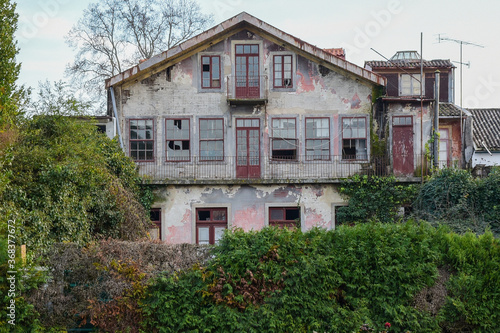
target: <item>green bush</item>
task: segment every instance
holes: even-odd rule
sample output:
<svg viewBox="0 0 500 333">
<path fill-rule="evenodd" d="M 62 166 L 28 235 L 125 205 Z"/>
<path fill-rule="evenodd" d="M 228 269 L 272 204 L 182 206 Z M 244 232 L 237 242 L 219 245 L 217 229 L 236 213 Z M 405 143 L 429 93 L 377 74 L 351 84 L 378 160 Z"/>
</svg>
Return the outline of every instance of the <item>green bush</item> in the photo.
<svg viewBox="0 0 500 333">
<path fill-rule="evenodd" d="M 414 201 L 418 188 L 416 185 L 407 185 L 398 183 L 394 177 L 384 177 L 361 175 L 355 175 L 343 181 L 342 181 L 339 190 L 340 194 L 344 196 L 348 202 L 348 206 L 340 207 L 337 212 L 337 220 L 341 223 L 363 222 L 371 219 L 375 219 L 381 222 L 390 222 L 397 221 L 399 209 L 403 206 L 409 205 Z"/>
<path fill-rule="evenodd" d="M 418 225 L 413 223 L 384 225 L 370 223 L 353 227 L 341 227 L 335 231 L 316 229 L 305 232 L 267 228 L 258 232 L 228 231 L 220 244 L 213 249 L 214 259 L 205 267 L 196 267 L 192 270 L 175 275 L 161 277 L 153 281 L 143 305 L 146 316 L 144 322 L 145 331 L 160 332 L 200 331 L 209 332 L 240 331 L 251 332 L 354 332 L 365 323 L 382 330 L 385 322 L 390 322 L 394 331 L 439 332 L 438 319 L 425 312 L 417 310 L 413 305 L 413 298 L 424 287 L 432 285 L 437 275 L 437 268 L 441 261 L 444 243 L 444 233 L 424 224 Z"/>
</svg>

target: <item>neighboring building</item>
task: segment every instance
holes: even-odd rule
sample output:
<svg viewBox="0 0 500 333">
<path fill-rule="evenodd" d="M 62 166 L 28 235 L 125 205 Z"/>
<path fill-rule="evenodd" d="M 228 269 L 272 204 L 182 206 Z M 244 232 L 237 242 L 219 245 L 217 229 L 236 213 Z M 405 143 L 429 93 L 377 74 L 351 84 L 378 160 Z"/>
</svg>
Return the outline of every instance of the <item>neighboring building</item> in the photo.
<svg viewBox="0 0 500 333">
<path fill-rule="evenodd" d="M 448 60 L 422 60 L 423 76 L 421 80 L 421 56 L 415 51 L 399 51 L 388 61 L 365 61 L 365 68 L 387 78 L 386 94 L 378 99 L 374 120 L 376 124 L 379 137 L 386 139 L 394 174 L 398 176 L 404 176 L 421 175 L 422 169 L 425 174 L 430 163 L 428 149 L 432 149 L 431 138 L 433 130 L 433 119 L 435 100 L 434 88 L 436 71 L 439 71 L 440 78 L 439 99 L 440 103 L 439 112 L 439 125 L 438 129 L 440 134 L 439 155 L 439 167 L 459 166 L 464 164 L 462 156 L 463 152 L 460 119 L 464 120 L 468 113 L 464 112 L 460 115 L 460 108 L 454 105 L 454 72 L 455 66 Z M 420 80 L 422 84 L 422 100 L 421 93 Z"/>
<path fill-rule="evenodd" d="M 472 133 L 474 149 L 471 166 L 473 168 L 479 168 L 495 166 L 500 166 L 500 109 L 489 108 L 487 109 L 468 109 L 472 114 Z"/>
<path fill-rule="evenodd" d="M 451 103 L 440 103 L 439 108 L 439 168 L 449 167 L 458 168 L 465 167 L 465 165 L 471 158 L 473 149 L 470 141 L 471 117 L 471 113 L 467 110 Z M 459 120 L 462 119 L 462 128 Z M 459 133 L 465 133 L 462 135 Z"/>
<path fill-rule="evenodd" d="M 108 115 L 117 115 L 125 150 L 136 162 L 142 175 L 158 186 L 151 216 L 158 227 L 156 236 L 169 243 L 215 243 L 225 228 L 260 229 L 267 225 L 290 226 L 298 225 L 304 230 L 317 226 L 329 229 L 335 228 L 335 208 L 346 204 L 337 192 L 338 180 L 367 170 L 372 173 L 371 131 L 372 97 L 386 85 L 383 77 L 342 59 L 343 51 L 321 50 L 244 12 L 183 43 L 107 80 L 106 85 L 110 92 Z M 410 122 L 416 122 L 412 114 Z"/>
</svg>

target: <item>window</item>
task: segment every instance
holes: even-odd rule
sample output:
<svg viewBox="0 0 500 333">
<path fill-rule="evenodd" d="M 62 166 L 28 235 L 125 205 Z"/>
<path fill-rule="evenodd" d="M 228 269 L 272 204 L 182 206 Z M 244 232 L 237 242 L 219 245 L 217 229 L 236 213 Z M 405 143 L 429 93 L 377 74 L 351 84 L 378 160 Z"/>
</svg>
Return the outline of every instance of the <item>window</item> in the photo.
<svg viewBox="0 0 500 333">
<path fill-rule="evenodd" d="M 167 161 L 190 161 L 190 119 L 166 119 L 166 157 Z"/>
<path fill-rule="evenodd" d="M 202 68 L 202 88 L 221 88 L 220 71 L 220 56 L 201 56 Z"/>
<path fill-rule="evenodd" d="M 224 158 L 224 152 L 223 119 L 200 119 L 200 161 L 222 161 Z"/>
<path fill-rule="evenodd" d="M 274 55 L 274 88 L 288 88 L 292 87 L 292 55 Z"/>
<path fill-rule="evenodd" d="M 420 74 L 412 74 L 411 76 L 408 74 L 401 74 L 400 79 L 400 96 L 419 96 L 420 94 Z"/>
<path fill-rule="evenodd" d="M 329 118 L 306 118 L 306 160 L 330 160 L 330 135 Z"/>
<path fill-rule="evenodd" d="M 227 208 L 196 208 L 196 236 L 197 244 L 216 244 L 221 238 L 225 229 L 227 229 Z"/>
<path fill-rule="evenodd" d="M 342 118 L 342 159 L 361 160 L 367 160 L 367 141 L 366 118 Z"/>
<path fill-rule="evenodd" d="M 300 227 L 300 207 L 269 207 L 269 226 L 277 226 L 281 228 L 289 228 Z"/>
<path fill-rule="evenodd" d="M 152 208 L 150 211 L 150 219 L 152 223 L 152 225 L 150 229 L 150 234 L 152 239 L 161 239 L 161 209 L 157 208 Z"/>
<path fill-rule="evenodd" d="M 130 156 L 136 161 L 154 161 L 154 134 L 153 119 L 134 119 L 129 121 L 130 133 Z"/>
<path fill-rule="evenodd" d="M 296 120 L 293 118 L 273 118 L 272 121 L 272 126 L 271 151 L 273 159 L 282 160 L 297 160 L 297 150 L 298 142 L 296 136 Z"/>
</svg>

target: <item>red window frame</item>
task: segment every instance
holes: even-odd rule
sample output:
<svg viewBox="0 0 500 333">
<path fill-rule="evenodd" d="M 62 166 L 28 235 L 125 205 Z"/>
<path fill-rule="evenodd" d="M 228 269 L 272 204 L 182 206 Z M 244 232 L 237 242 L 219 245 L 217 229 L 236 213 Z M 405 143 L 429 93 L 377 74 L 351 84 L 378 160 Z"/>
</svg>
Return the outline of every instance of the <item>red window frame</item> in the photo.
<svg viewBox="0 0 500 333">
<path fill-rule="evenodd" d="M 271 140 L 271 159 L 276 160 L 297 161 L 298 158 L 297 153 L 298 149 L 297 126 L 297 118 L 271 118 L 271 129 L 272 133 Z M 274 128 L 274 120 L 278 121 L 283 120 L 293 120 L 294 124 L 294 138 L 286 137 L 286 138 L 275 135 L 275 130 L 285 130 L 282 128 Z M 296 148 L 292 149 L 275 149 L 275 141 L 292 141 Z M 294 151 L 293 152 L 288 159 L 288 155 L 282 155 L 274 154 L 274 151 L 279 151 L 277 150 L 284 151 Z"/>
<path fill-rule="evenodd" d="M 195 215 L 196 213 L 196 243 L 200 245 L 200 239 L 199 228 L 209 228 L 209 237 L 208 244 L 216 244 L 216 228 L 222 228 L 227 229 L 228 224 L 227 207 L 217 207 L 215 208 L 196 208 Z M 208 219 L 200 219 L 201 213 L 206 218 L 208 213 Z M 219 215 L 223 215 L 224 219 L 217 219 Z"/>
<path fill-rule="evenodd" d="M 366 117 L 344 117 L 341 119 L 342 125 L 342 160 L 367 160 L 368 156 L 367 145 L 368 141 L 367 137 L 368 137 L 367 121 Z M 345 137 L 344 120 L 348 119 L 352 120 L 355 119 L 360 119 L 364 120 L 365 124 L 364 129 L 365 133 L 364 137 L 359 136 Z M 358 140 L 364 140 L 364 145 L 366 152 L 364 155 L 358 154 L 356 150 L 356 147 Z M 350 144 L 349 145 L 348 149 L 354 149 L 354 154 L 349 154 L 345 153 L 346 143 Z M 359 129 L 357 126 L 356 128 L 358 131 Z M 358 156 L 362 156 L 359 159 Z"/>
<path fill-rule="evenodd" d="M 293 59 L 291 55 L 274 55 L 273 60 L 273 88 L 293 88 Z M 281 73 L 281 77 L 277 77 L 277 73 Z M 285 62 L 285 59 L 289 59 L 289 63 Z M 289 83 L 287 86 L 286 81 L 288 79 Z M 288 69 L 286 65 L 289 65 L 290 68 Z M 284 77 L 288 74 L 289 78 Z M 281 61 L 277 61 L 278 58 Z"/>
<path fill-rule="evenodd" d="M 223 161 L 224 159 L 224 118 L 199 118 L 199 151 L 200 161 Z M 208 121 L 206 120 L 221 121 L 221 126 L 222 138 L 215 138 L 205 137 L 203 138 L 201 125 L 203 121 Z M 202 142 L 222 142 L 222 148 L 221 155 L 209 156 L 202 153 L 203 152 L 208 152 L 213 151 L 210 149 L 202 150 Z M 220 130 L 216 128 L 215 131 Z M 206 129 L 207 133 L 210 131 Z"/>
<path fill-rule="evenodd" d="M 128 119 L 129 129 L 129 154 L 131 158 L 138 162 L 151 162 L 155 160 L 155 123 L 153 118 L 139 118 L 135 119 Z M 151 121 L 151 129 L 141 129 L 137 128 L 136 131 L 145 131 L 143 136 L 147 137 L 147 131 L 151 132 L 150 138 L 137 138 L 138 133 L 135 134 L 136 138 L 131 138 L 133 137 L 132 133 L 132 123 L 135 122 L 142 122 L 142 121 L 146 122 Z M 139 149 L 137 148 L 133 150 L 132 147 L 135 143 L 144 143 L 145 147 L 144 149 Z M 144 151 L 144 155 L 145 155 L 143 159 L 139 159 L 138 156 L 141 151 Z M 146 158 L 148 151 L 152 152 L 152 158 Z M 147 143 L 151 143 L 151 149 L 147 149 Z M 147 123 L 143 124 L 146 128 Z M 139 127 L 139 124 L 134 125 Z"/>
<path fill-rule="evenodd" d="M 159 235 L 158 239 L 161 240 L 162 240 L 162 236 L 161 217 L 161 209 L 159 208 L 151 208 L 150 211 L 150 219 L 152 223 L 152 228 L 154 229 L 158 229 Z"/>
<path fill-rule="evenodd" d="M 305 117 L 305 144 L 306 160 L 331 160 L 331 153 L 330 149 L 331 143 L 331 132 L 330 119 L 327 117 Z M 315 127 L 316 122 L 315 124 L 314 120 L 327 120 L 328 128 L 328 137 L 322 137 L 308 138 L 308 120 L 313 120 L 313 130 L 324 130 L 321 128 Z M 321 143 L 318 145 L 322 148 L 324 144 L 328 149 L 328 155 L 319 155 L 319 159 L 315 154 L 310 155 L 308 152 L 312 150 L 314 154 L 314 149 L 309 148 L 311 142 L 313 143 L 312 147 L 316 147 L 315 142 L 318 141 L 327 141 L 327 143 Z"/>
<path fill-rule="evenodd" d="M 288 207 L 269 207 L 269 226 L 277 226 L 280 228 L 292 228 L 299 227 L 301 215 L 301 211 L 300 207 L 294 206 Z M 287 219 L 287 216 L 294 215 L 298 216 L 298 224 L 296 219 Z M 281 214 L 282 218 L 278 219 L 273 217 L 274 213 Z"/>
<path fill-rule="evenodd" d="M 190 126 L 190 118 L 166 118 L 165 121 L 165 129 L 166 133 L 165 144 L 166 144 L 165 149 L 166 161 L 171 162 L 185 162 L 191 160 L 191 146 L 190 137 L 191 133 Z M 182 137 L 178 138 L 175 137 L 176 131 L 174 130 L 171 137 L 168 137 L 171 135 L 169 130 L 168 121 L 174 121 L 174 127 L 176 125 L 175 121 L 180 121 L 182 125 L 182 121 L 187 121 L 188 139 Z M 185 156 L 170 158 L 168 152 L 169 142 L 174 142 L 174 147 L 176 142 L 180 143 L 181 147 L 181 150 L 185 150 L 184 147 L 187 143 L 188 148 L 187 149 L 189 153 L 187 157 Z"/>
<path fill-rule="evenodd" d="M 216 55 L 202 55 L 201 58 L 201 87 L 204 89 L 212 89 L 221 87 L 221 63 L 220 56 Z M 205 80 L 209 80 L 207 85 Z M 205 74 L 208 74 L 208 78 L 207 78 Z M 217 58 L 217 61 L 213 60 Z M 214 70 L 215 66 L 217 68 Z"/>
</svg>

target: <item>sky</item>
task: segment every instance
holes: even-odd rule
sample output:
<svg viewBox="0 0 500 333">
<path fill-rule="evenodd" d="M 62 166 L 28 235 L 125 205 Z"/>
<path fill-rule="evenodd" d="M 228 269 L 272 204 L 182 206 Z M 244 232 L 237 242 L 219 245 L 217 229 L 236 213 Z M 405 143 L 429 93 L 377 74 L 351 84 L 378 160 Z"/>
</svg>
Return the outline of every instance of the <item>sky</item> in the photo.
<svg viewBox="0 0 500 333">
<path fill-rule="evenodd" d="M 500 11 L 500 1 L 492 0 L 352 0 L 348 1 L 324 0 L 197 0 L 204 14 L 213 14 L 215 25 L 244 11 L 285 32 L 321 48 L 333 48 L 342 47 L 346 49 L 346 60 L 363 67 L 366 60 L 384 60 L 377 52 L 388 58 L 400 50 L 415 50 L 420 52 L 422 43 L 422 55 L 425 60 L 440 59 L 449 59 L 457 66 L 455 73 L 455 104 L 470 108 L 500 108 L 500 68 L 497 63 L 500 52 L 500 21 L 497 16 Z M 16 34 L 20 51 L 16 60 L 22 64 L 18 83 L 37 88 L 39 82 L 69 80 L 64 74 L 65 67 L 73 60 L 76 53 L 65 42 L 65 36 L 82 15 L 87 6 L 97 0 L 17 0 L 17 12 L 19 16 L 18 29 Z M 458 64 L 462 55 L 462 65 Z"/>
</svg>

